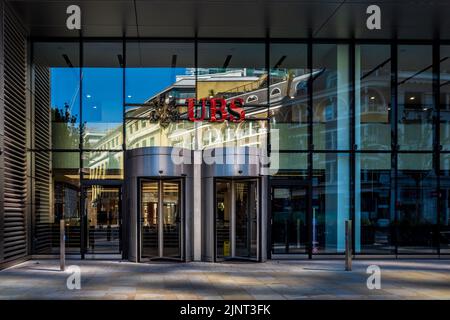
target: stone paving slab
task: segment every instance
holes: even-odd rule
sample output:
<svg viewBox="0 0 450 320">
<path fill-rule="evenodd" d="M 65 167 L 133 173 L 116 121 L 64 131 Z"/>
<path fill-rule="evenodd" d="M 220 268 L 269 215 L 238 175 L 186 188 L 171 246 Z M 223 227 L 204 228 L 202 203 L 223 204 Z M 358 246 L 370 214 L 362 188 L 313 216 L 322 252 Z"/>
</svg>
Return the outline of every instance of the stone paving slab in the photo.
<svg viewBox="0 0 450 320">
<path fill-rule="evenodd" d="M 244 300 L 277 299 L 390 299 L 394 300 L 405 299 L 450 299 L 450 260 L 354 260 L 352 272 L 345 272 L 342 260 L 304 260 L 292 261 L 288 260 L 270 261 L 263 263 L 204 263 L 200 262 L 184 263 L 162 262 L 142 264 L 137 264 L 124 261 L 113 261 L 73 260 L 67 261 L 67 266 L 76 265 L 81 268 L 81 290 L 69 290 L 65 284 L 71 273 L 58 271 L 59 260 L 32 260 L 0 272 L 0 299 L 128 299 L 187 300 L 231 299 Z M 365 271 L 369 265 L 378 265 L 381 270 L 381 290 L 368 290 L 366 283 L 369 274 Z"/>
</svg>

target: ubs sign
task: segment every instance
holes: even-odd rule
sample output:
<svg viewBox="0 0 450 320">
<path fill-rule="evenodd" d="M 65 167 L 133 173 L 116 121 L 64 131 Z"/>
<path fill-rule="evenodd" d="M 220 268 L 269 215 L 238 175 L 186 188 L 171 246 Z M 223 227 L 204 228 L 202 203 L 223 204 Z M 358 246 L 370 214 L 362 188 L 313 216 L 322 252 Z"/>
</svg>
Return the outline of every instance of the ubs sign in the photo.
<svg viewBox="0 0 450 320">
<path fill-rule="evenodd" d="M 188 120 L 195 122 L 200 121 L 221 122 L 228 120 L 232 122 L 241 122 L 245 120 L 244 101 L 240 98 L 233 98 L 228 102 L 223 98 L 203 98 L 198 101 L 194 98 L 187 98 L 188 116 Z"/>
</svg>

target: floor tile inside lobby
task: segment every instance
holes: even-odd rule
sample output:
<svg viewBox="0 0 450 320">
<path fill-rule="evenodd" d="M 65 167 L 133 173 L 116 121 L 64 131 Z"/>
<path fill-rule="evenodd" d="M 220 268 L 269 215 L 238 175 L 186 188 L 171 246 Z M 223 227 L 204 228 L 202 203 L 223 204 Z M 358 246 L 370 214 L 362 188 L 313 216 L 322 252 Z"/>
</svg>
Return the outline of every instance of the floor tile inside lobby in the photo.
<svg viewBox="0 0 450 320">
<path fill-rule="evenodd" d="M 68 260 L 66 266 L 77 265 L 81 269 L 81 289 L 68 290 L 66 283 L 70 273 L 59 271 L 59 260 L 32 260 L 0 272 L 0 299 L 236 299 L 450 299 L 450 260 L 365 260 L 353 261 L 353 271 L 345 272 L 343 260 L 283 261 L 271 261 L 264 263 L 176 263 L 158 262 L 147 264 L 136 264 L 122 261 L 90 261 Z M 367 286 L 367 280 L 370 275 L 366 273 L 368 265 L 378 265 L 381 271 L 381 288 L 369 290 Z"/>
</svg>

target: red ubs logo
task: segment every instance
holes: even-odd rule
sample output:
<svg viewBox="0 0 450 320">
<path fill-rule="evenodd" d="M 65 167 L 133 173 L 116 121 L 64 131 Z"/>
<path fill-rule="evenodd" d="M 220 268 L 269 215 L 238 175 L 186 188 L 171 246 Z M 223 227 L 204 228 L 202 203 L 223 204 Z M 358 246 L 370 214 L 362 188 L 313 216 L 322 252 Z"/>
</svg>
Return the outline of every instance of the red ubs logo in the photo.
<svg viewBox="0 0 450 320">
<path fill-rule="evenodd" d="M 188 116 L 189 120 L 194 122 L 208 120 L 212 122 L 222 122 L 226 120 L 233 122 L 242 122 L 245 118 L 245 112 L 243 108 L 244 103 L 243 99 L 239 98 L 235 98 L 231 99 L 228 103 L 225 99 L 221 98 L 206 98 L 200 99 L 199 104 L 196 104 L 196 99 L 194 98 L 187 99 L 188 112 Z M 199 117 L 196 111 L 197 111 L 200 106 L 201 110 L 201 114 Z"/>
</svg>

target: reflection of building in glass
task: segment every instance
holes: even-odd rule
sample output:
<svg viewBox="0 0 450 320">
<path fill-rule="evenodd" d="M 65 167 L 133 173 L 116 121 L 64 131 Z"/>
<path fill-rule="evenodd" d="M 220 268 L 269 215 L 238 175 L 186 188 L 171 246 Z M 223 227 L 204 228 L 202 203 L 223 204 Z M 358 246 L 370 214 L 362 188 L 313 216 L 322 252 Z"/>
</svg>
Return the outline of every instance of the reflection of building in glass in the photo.
<svg viewBox="0 0 450 320">
<path fill-rule="evenodd" d="M 267 74 L 262 70 L 239 69 L 230 71 L 203 69 L 197 77 L 197 82 L 195 75 L 180 75 L 172 85 L 151 97 L 142 104 L 126 107 L 126 139 L 127 149 L 157 146 L 170 146 L 198 150 L 209 148 L 236 146 L 251 146 L 261 148 L 266 148 L 267 131 L 268 127 L 268 110 L 272 116 L 275 127 L 278 121 L 299 121 L 302 116 L 306 122 L 305 108 L 306 104 L 306 87 L 310 75 L 303 72 L 306 70 L 297 70 L 293 72 L 285 70 L 274 70 L 269 88 L 269 96 L 267 88 Z M 206 121 L 199 123 L 194 123 L 187 120 L 186 107 L 186 98 L 225 98 L 227 102 L 234 98 L 241 98 L 244 102 L 244 107 L 248 121 L 240 123 L 225 122 L 221 123 L 214 123 Z M 176 99 L 181 119 L 170 124 L 167 128 L 163 128 L 156 122 L 151 122 L 149 119 L 152 108 L 147 106 L 153 100 L 167 98 Z M 104 134 L 97 134 L 91 131 L 85 134 L 85 139 L 89 141 L 92 148 L 98 150 L 115 150 L 121 147 L 122 141 L 122 127 L 120 126 Z M 115 168 L 106 157 L 110 157 L 107 151 L 92 152 L 87 165 L 91 177 L 100 177 L 107 174 L 107 170 Z M 322 70 L 313 71 L 312 77 L 316 77 L 322 74 Z M 114 161 L 120 163 L 122 160 L 118 154 Z"/>
</svg>

